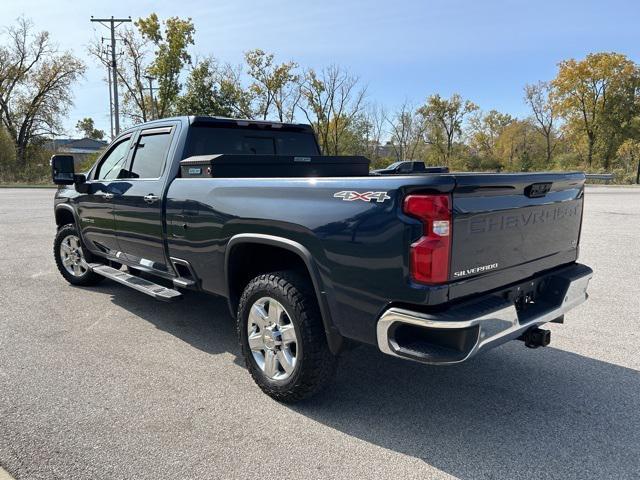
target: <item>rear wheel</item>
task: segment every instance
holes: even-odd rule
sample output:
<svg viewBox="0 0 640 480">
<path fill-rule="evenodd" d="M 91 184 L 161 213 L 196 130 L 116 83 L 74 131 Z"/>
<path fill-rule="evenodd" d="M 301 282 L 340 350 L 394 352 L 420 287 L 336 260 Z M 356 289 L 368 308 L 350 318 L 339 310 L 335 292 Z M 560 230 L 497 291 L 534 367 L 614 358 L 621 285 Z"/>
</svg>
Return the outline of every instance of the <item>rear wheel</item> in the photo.
<svg viewBox="0 0 640 480">
<path fill-rule="evenodd" d="M 313 290 L 305 278 L 292 272 L 277 272 L 256 277 L 247 285 L 240 300 L 237 324 L 237 330 L 245 362 L 254 380 L 263 391 L 278 401 L 293 402 L 306 398 L 316 393 L 333 379 L 338 359 L 329 351 L 322 321 Z"/>
<path fill-rule="evenodd" d="M 93 273 L 90 269 L 87 262 L 92 260 L 89 253 L 84 251 L 82 245 L 79 234 L 74 224 L 68 224 L 60 228 L 56 235 L 54 243 L 54 256 L 58 269 L 64 278 L 70 283 L 76 285 L 84 285 L 86 286 L 98 284 L 104 277 Z"/>
</svg>

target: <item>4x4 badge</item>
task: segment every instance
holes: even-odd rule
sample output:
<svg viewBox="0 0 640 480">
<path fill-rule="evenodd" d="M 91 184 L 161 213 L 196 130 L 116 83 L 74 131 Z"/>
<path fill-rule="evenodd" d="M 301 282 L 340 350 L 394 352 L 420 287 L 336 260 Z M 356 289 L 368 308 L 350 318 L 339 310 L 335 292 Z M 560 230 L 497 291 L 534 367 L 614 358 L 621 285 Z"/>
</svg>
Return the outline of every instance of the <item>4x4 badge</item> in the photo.
<svg viewBox="0 0 640 480">
<path fill-rule="evenodd" d="M 339 191 L 332 196 L 335 198 L 340 198 L 345 201 L 354 201 L 359 200 L 367 202 L 374 200 L 379 204 L 392 197 L 388 196 L 386 191 L 382 191 L 376 192 L 371 191 L 362 193 L 354 191 Z"/>
</svg>

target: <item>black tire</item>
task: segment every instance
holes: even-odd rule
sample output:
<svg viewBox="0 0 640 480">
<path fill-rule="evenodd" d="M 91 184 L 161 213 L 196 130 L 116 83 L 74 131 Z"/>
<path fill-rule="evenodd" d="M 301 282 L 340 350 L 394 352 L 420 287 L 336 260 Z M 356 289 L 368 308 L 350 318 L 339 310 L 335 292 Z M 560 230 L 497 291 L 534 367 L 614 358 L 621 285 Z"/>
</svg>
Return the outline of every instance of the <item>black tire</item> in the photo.
<svg viewBox="0 0 640 480">
<path fill-rule="evenodd" d="M 58 269 L 63 277 L 71 284 L 81 286 L 91 286 L 97 284 L 105 278 L 87 269 L 82 275 L 73 275 L 64 265 L 61 250 L 61 244 L 68 236 L 75 236 L 79 241 L 80 237 L 75 224 L 67 224 L 58 229 L 54 242 L 53 251 L 56 264 Z M 80 246 L 80 251 L 86 263 L 90 263 L 96 259 L 86 249 Z"/>
<path fill-rule="evenodd" d="M 240 298 L 237 320 L 237 333 L 247 368 L 258 386 L 268 395 L 280 402 L 292 403 L 309 397 L 317 393 L 333 379 L 337 365 L 337 357 L 331 353 L 327 344 L 326 335 L 314 291 L 308 280 L 294 272 L 285 271 L 260 275 L 249 282 Z M 296 349 L 296 365 L 288 378 L 282 380 L 269 378 L 258 365 L 249 346 L 248 331 L 250 308 L 262 297 L 271 297 L 283 306 L 294 329 L 297 338 Z"/>
</svg>

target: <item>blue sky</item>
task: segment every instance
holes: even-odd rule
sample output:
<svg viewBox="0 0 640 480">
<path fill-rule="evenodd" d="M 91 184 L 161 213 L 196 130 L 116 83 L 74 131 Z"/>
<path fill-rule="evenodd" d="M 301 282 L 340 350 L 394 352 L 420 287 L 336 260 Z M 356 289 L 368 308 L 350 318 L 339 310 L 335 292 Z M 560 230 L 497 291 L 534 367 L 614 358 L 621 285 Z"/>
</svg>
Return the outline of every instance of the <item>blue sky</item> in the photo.
<svg viewBox="0 0 640 480">
<path fill-rule="evenodd" d="M 520 116 L 529 114 L 521 98 L 525 83 L 554 78 L 558 61 L 568 58 L 583 58 L 588 52 L 613 51 L 624 53 L 636 61 L 640 61 L 640 2 L 631 0 L 533 1 L 435 1 L 397 0 L 380 2 L 353 0 L 337 1 L 219 0 L 143 1 L 103 0 L 65 1 L 5 0 L 0 5 L 0 24 L 5 26 L 21 15 L 31 18 L 38 29 L 48 30 L 62 49 L 70 49 L 86 60 L 89 67 L 86 77 L 76 88 L 75 104 L 65 124 L 70 134 L 77 119 L 92 116 L 99 127 L 108 130 L 108 90 L 103 82 L 104 72 L 86 53 L 86 46 L 91 38 L 109 33 L 103 27 L 89 22 L 90 16 L 145 16 L 154 11 L 162 18 L 170 16 L 192 17 L 197 30 L 193 54 L 202 56 L 212 54 L 225 62 L 240 63 L 244 51 L 258 47 L 274 53 L 279 60 L 293 59 L 304 66 L 320 67 L 333 62 L 347 67 L 368 85 L 369 98 L 392 108 L 407 99 L 419 104 L 431 93 L 446 95 L 457 92 L 477 103 L 484 110 L 496 109 Z"/>
</svg>

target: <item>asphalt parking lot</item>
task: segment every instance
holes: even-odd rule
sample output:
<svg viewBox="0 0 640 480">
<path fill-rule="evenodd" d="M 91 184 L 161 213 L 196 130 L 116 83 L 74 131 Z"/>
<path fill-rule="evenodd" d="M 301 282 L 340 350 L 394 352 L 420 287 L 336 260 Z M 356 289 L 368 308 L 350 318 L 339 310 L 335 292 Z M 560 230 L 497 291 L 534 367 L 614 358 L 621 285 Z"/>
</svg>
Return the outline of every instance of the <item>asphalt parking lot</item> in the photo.
<svg viewBox="0 0 640 480">
<path fill-rule="evenodd" d="M 456 367 L 427 367 L 384 356 L 374 348 L 363 347 L 344 354 L 336 381 L 328 392 L 296 407 L 278 404 L 260 392 L 242 365 L 232 323 L 223 300 L 194 293 L 177 304 L 164 304 L 109 281 L 92 288 L 70 287 L 57 272 L 52 255 L 53 223 L 51 189 L 0 189 L 0 465 L 17 479 L 42 479 L 333 478 L 559 478 L 640 478 L 640 188 L 588 187 L 580 259 L 595 269 L 588 302 L 569 314 L 564 325 L 551 325 L 553 343 L 546 349 L 528 350 L 519 342 L 512 342 Z"/>
</svg>

